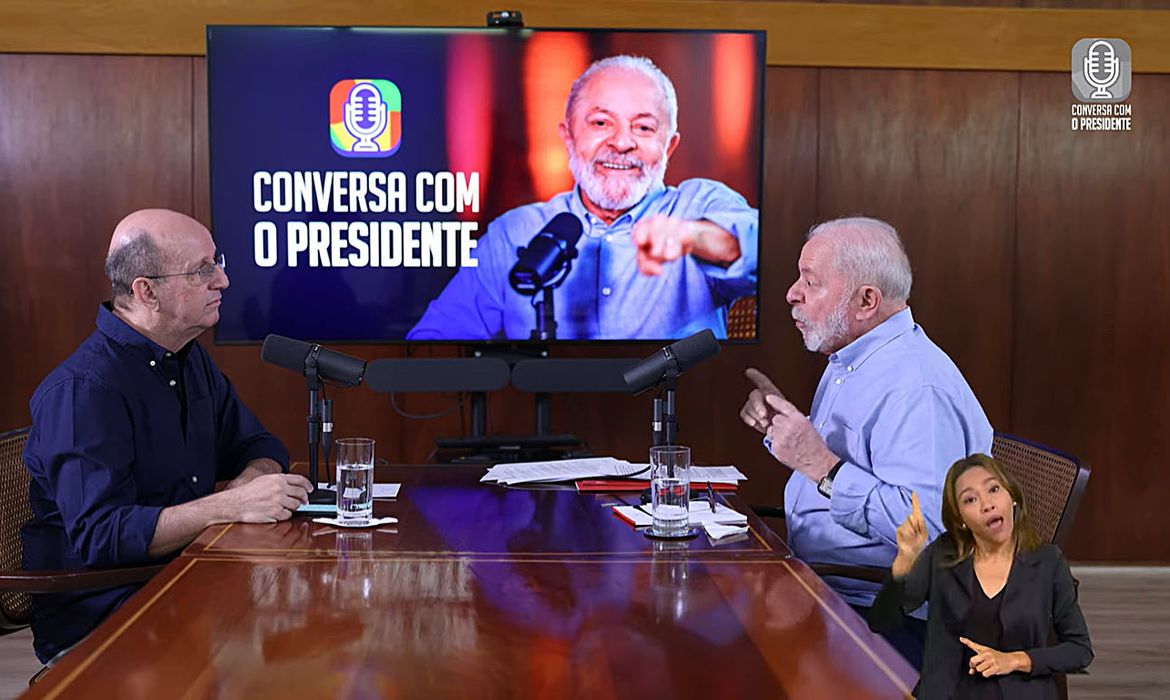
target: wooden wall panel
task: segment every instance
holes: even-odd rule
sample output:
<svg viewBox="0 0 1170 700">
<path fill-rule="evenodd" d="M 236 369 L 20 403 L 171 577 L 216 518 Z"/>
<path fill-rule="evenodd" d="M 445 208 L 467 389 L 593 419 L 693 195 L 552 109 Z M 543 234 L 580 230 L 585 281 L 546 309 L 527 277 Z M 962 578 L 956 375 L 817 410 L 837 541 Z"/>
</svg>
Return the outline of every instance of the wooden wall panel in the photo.
<svg viewBox="0 0 1170 700">
<path fill-rule="evenodd" d="M 700 462 L 735 462 L 752 476 L 746 492 L 752 502 L 777 502 L 785 473 L 759 449 L 759 440 L 735 418 L 747 389 L 741 370 L 748 364 L 767 370 L 798 405 L 807 407 L 824 359 L 803 351 L 783 300 L 806 229 L 818 219 L 863 211 L 889 219 L 905 233 L 916 268 L 915 314 L 966 373 L 996 426 L 1084 455 L 1096 468 L 1069 552 L 1077 558 L 1166 561 L 1170 551 L 1158 534 L 1170 527 L 1170 517 L 1158 499 L 1170 483 L 1157 458 L 1167 451 L 1170 357 L 1165 350 L 1170 297 L 1162 288 L 1170 270 L 1170 180 L 1166 174 L 1170 77 L 1138 75 L 1132 93 L 1136 130 L 1128 134 L 1073 134 L 1068 127 L 1069 88 L 1066 75 L 768 68 L 768 86 L 761 296 L 763 343 L 731 348 L 682 382 L 682 434 Z M 0 428 L 27 424 L 27 398 L 39 380 L 91 331 L 96 302 L 109 294 L 100 266 L 112 226 L 125 213 L 141 206 L 172 206 L 208 221 L 203 59 L 0 55 L 0 329 L 0 366 L 14 368 L 0 398 Z M 303 457 L 305 393 L 298 375 L 259 363 L 257 346 L 212 349 L 247 401 L 298 457 Z M 554 429 L 578 432 L 598 452 L 642 459 L 648 441 L 649 397 L 582 395 L 554 401 Z M 335 391 L 339 433 L 373 435 L 388 460 L 426 459 L 435 436 L 461 433 L 460 411 L 434 421 L 407 420 L 392 413 L 385 398 L 362 389 Z M 531 432 L 531 397 L 507 390 L 492 398 L 490 428 L 505 433 Z M 414 413 L 434 413 L 458 406 L 452 396 L 399 396 L 400 406 Z M 650 346 L 558 349 L 558 356 L 644 356 Z M 396 346 L 349 346 L 344 350 L 371 359 L 407 353 Z M 415 347 L 415 355 L 453 355 L 454 347 Z"/>
<path fill-rule="evenodd" d="M 953 7 L 952 3 L 854 4 L 736 0 L 595 0 L 589 3 L 571 3 L 560 0 L 513 0 L 507 8 L 522 11 L 530 27 L 675 28 L 742 28 L 768 31 L 768 65 L 858 67 L 1026 70 L 1067 71 L 1071 42 L 1086 36 L 1124 36 L 1134 48 L 1137 71 L 1170 73 L 1170 12 L 1100 9 L 1085 13 L 1077 0 L 1063 0 L 1061 10 L 981 6 Z M 202 55 L 205 51 L 205 24 L 238 24 L 446 26 L 482 26 L 487 12 L 501 7 L 493 0 L 450 0 L 440 3 L 421 3 L 410 0 L 332 0 L 252 0 L 248 2 L 197 0 L 7 0 L 0 4 L 0 51 L 23 52 Z M 1137 5 L 1139 0 L 1093 0 L 1093 5 Z M 998 0 L 963 0 L 963 5 L 994 5 Z M 1146 0 L 1141 6 L 1164 7 L 1158 0 Z"/>
<path fill-rule="evenodd" d="M 931 338 L 951 356 L 972 386 L 994 426 L 1001 427 L 1010 422 L 1010 369 L 1012 334 L 1012 256 L 1014 221 L 1018 77 L 1002 73 L 920 71 L 823 70 L 822 75 L 822 116 L 818 219 L 828 219 L 862 213 L 886 220 L 901 232 L 915 273 L 911 305 L 915 317 Z"/>
<path fill-rule="evenodd" d="M 1170 113 L 1170 80 L 1159 76 L 1136 76 L 1130 100 L 1135 124 L 1133 132 L 1073 132 L 1070 128 L 1068 78 L 1029 74 L 1022 81 L 1017 276 L 1017 340 L 1014 350 L 1013 425 L 1018 433 L 1057 446 L 1089 460 L 1094 469 L 1068 550 L 1082 559 L 1170 559 L 1170 543 L 1165 536 L 1170 522 L 1164 495 L 1170 482 L 1164 456 L 1170 451 L 1170 299 L 1166 286 L 1170 273 L 1170 134 L 1165 114 Z"/>
<path fill-rule="evenodd" d="M 109 296 L 109 285 L 104 276 L 104 259 L 113 228 L 123 215 L 137 208 L 156 206 L 191 209 L 191 98 L 190 58 L 25 56 L 0 54 L 0 241 L 0 367 L 6 368 L 0 426 L 10 428 L 28 424 L 27 400 L 40 380 L 92 331 L 98 301 Z"/>
</svg>

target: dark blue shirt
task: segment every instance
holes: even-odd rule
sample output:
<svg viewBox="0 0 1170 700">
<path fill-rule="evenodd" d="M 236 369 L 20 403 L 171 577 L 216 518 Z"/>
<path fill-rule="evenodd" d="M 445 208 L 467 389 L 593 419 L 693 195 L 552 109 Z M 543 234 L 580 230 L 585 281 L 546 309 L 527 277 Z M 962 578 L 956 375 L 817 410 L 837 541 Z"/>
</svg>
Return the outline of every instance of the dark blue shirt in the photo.
<svg viewBox="0 0 1170 700">
<path fill-rule="evenodd" d="M 287 452 L 240 401 L 232 385 L 195 340 L 175 354 L 142 336 L 103 305 L 98 309 L 97 330 L 40 384 L 30 402 L 32 425 L 24 457 L 31 475 L 30 500 L 33 516 L 22 532 L 24 568 L 31 570 L 70 570 L 155 563 L 147 553 L 161 510 L 212 494 L 216 481 L 235 478 L 251 460 L 268 457 L 287 467 Z M 34 650 L 43 662 L 79 641 L 139 587 L 131 586 L 93 592 L 33 595 Z"/>
</svg>

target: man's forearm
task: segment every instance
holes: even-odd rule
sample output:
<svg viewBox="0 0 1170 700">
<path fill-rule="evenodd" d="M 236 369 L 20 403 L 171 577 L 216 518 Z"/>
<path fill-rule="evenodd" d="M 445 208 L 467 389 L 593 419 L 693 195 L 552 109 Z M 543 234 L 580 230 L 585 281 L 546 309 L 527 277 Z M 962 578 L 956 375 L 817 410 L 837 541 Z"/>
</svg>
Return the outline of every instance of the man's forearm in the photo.
<svg viewBox="0 0 1170 700">
<path fill-rule="evenodd" d="M 256 477 L 268 474 L 279 473 L 283 471 L 282 465 L 274 460 L 267 458 L 260 458 L 251 461 L 238 476 L 227 484 L 226 489 L 234 488 L 247 483 Z"/>
<path fill-rule="evenodd" d="M 221 494 L 214 494 L 191 502 L 165 508 L 160 512 L 152 540 L 148 548 L 148 554 L 153 558 L 160 557 L 175 551 L 191 542 L 210 525 L 232 521 L 223 508 Z"/>
<path fill-rule="evenodd" d="M 738 239 L 729 232 L 715 223 L 705 220 L 692 222 L 696 227 L 694 238 L 694 245 L 691 254 L 706 261 L 720 265 L 727 266 L 739 259 L 741 252 Z"/>
</svg>

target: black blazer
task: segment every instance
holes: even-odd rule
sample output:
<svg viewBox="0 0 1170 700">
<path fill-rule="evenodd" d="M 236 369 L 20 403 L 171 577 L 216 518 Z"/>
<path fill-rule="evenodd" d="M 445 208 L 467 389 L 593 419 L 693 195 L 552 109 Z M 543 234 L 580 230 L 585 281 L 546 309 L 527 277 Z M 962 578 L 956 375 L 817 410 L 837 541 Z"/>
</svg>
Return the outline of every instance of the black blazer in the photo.
<svg viewBox="0 0 1170 700">
<path fill-rule="evenodd" d="M 1004 698 L 1039 699 L 1058 698 L 1058 689 L 1052 673 L 1077 671 L 1087 667 L 1093 657 L 1088 631 L 1077 601 L 1077 591 L 1067 563 L 1057 545 L 1046 544 L 1029 553 L 1017 553 L 1004 588 L 1000 614 L 1003 632 L 999 652 L 1026 651 L 1032 660 L 1031 674 L 1015 672 L 999 678 Z M 959 641 L 972 600 L 976 580 L 971 557 L 951 567 L 956 551 L 952 538 L 945 533 L 927 546 L 905 578 L 899 581 L 888 575 L 868 615 L 871 628 L 879 632 L 900 627 L 905 616 L 930 601 L 923 665 L 914 695 L 921 700 L 950 699 L 973 653 Z"/>
</svg>

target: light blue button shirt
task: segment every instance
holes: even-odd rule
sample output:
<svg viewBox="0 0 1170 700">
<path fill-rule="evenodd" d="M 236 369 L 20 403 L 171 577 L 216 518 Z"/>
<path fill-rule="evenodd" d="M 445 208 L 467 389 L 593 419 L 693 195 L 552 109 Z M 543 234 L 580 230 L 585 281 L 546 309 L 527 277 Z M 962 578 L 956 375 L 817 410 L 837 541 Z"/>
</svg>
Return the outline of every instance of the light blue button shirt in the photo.
<svg viewBox="0 0 1170 700">
<path fill-rule="evenodd" d="M 718 337 L 726 337 L 726 310 L 736 298 L 756 294 L 758 213 L 742 196 L 719 182 L 691 178 L 674 187 L 657 188 L 609 226 L 586 211 L 576 190 L 559 194 L 548 201 L 515 208 L 495 219 L 479 240 L 475 255 L 479 266 L 460 269 L 406 337 L 411 340 L 528 339 L 536 321 L 531 299 L 512 290 L 507 276 L 517 258 L 517 248 L 525 245 L 558 213 L 569 211 L 581 219 L 584 228 L 571 274 L 554 293 L 558 339 L 664 339 L 684 337 L 704 328 L 711 328 Z M 658 214 L 693 220 L 708 220 L 737 237 L 742 255 L 726 268 L 688 256 L 664 265 L 660 275 L 640 275 L 636 265 L 637 251 L 630 234 L 636 222 Z"/>
<path fill-rule="evenodd" d="M 820 493 L 813 481 L 794 471 L 785 488 L 785 512 L 789 544 L 798 557 L 807 561 L 888 567 L 897 553 L 895 530 L 910 513 L 912 490 L 918 494 L 931 539 L 941 534 L 941 494 L 946 472 L 956 460 L 976 452 L 990 454 L 993 432 L 983 409 L 954 362 L 914 322 L 909 308 L 902 310 L 860 338 L 830 356 L 813 401 L 810 419 L 833 453 L 846 461 L 833 480 L 831 500 Z M 829 582 L 852 604 L 870 606 L 878 586 L 853 580 L 833 579 Z"/>
</svg>

